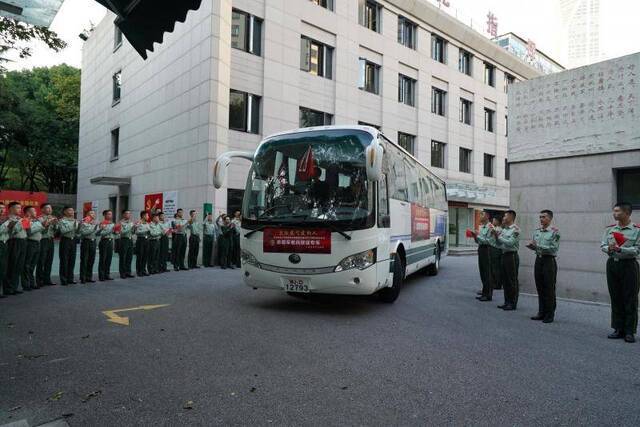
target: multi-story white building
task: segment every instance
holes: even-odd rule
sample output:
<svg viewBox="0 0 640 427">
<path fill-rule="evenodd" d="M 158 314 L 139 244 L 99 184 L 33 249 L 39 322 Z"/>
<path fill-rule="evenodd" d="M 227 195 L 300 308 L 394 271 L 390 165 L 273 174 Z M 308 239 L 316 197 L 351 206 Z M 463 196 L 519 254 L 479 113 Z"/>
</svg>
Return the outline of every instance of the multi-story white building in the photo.
<svg viewBox="0 0 640 427">
<path fill-rule="evenodd" d="M 145 195 L 172 191 L 171 199 L 183 208 L 201 210 L 212 205 L 214 212 L 239 207 L 249 165 L 238 160 L 230 169 L 226 191 L 215 191 L 212 182 L 212 165 L 218 154 L 231 149 L 254 150 L 263 136 L 282 130 L 312 125 L 364 123 L 379 127 L 389 137 L 399 142 L 448 182 L 452 245 L 465 244 L 464 229 L 473 226 L 480 209 L 505 209 L 509 203 L 507 144 L 507 88 L 510 82 L 541 76 L 539 71 L 424 0 L 359 1 L 355 0 L 224 0 L 204 3 L 166 35 L 162 44 L 144 62 L 115 29 L 110 14 L 93 31 L 83 50 L 78 200 L 103 207 L 143 209 Z"/>
<path fill-rule="evenodd" d="M 558 5 L 560 12 L 561 29 L 559 33 L 560 37 L 560 44 L 566 64 L 569 68 L 573 68 L 597 62 L 602 59 L 602 53 L 600 47 L 600 0 L 559 0 Z"/>
</svg>

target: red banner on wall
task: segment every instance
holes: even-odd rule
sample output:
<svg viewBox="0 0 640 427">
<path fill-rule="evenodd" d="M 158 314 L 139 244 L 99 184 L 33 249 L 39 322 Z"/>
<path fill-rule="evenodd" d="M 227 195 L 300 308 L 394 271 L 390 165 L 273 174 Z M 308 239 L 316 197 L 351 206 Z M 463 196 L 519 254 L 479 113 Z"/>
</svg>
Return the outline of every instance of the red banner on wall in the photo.
<svg viewBox="0 0 640 427">
<path fill-rule="evenodd" d="M 6 205 L 14 201 L 20 202 L 23 207 L 30 206 L 35 206 L 38 216 L 40 213 L 40 206 L 47 202 L 48 194 L 44 192 L 35 192 L 17 191 L 5 190 L 0 192 L 0 201 Z"/>
<path fill-rule="evenodd" d="M 322 229 L 295 229 L 265 228 L 263 236 L 263 252 L 268 253 L 323 253 L 327 254 L 331 253 L 331 234 L 330 230 Z"/>
<path fill-rule="evenodd" d="M 149 194 L 145 195 L 144 204 L 144 209 L 148 211 L 155 210 L 163 210 L 163 193 L 156 193 L 154 194 Z"/>
<path fill-rule="evenodd" d="M 412 241 L 417 241 L 429 239 L 430 235 L 430 213 L 429 208 L 422 207 L 412 203 L 411 208 L 411 213 Z"/>
</svg>

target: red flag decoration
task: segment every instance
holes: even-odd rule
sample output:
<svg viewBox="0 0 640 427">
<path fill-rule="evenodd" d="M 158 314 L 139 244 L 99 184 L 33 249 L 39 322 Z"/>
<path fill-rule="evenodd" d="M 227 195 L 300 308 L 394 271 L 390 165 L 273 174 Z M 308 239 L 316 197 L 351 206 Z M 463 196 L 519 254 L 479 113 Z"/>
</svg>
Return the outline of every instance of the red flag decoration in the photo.
<svg viewBox="0 0 640 427">
<path fill-rule="evenodd" d="M 622 246 L 627 239 L 624 235 L 623 233 L 617 232 L 612 232 L 612 235 L 618 246 Z"/>
<path fill-rule="evenodd" d="M 30 229 L 31 225 L 31 221 L 27 218 L 22 218 L 21 221 L 21 225 L 24 230 L 26 230 Z"/>
<path fill-rule="evenodd" d="M 122 227 L 121 223 L 119 223 L 114 226 L 114 232 L 119 233 L 121 231 Z"/>
<path fill-rule="evenodd" d="M 473 238 L 473 234 L 471 229 L 466 229 L 466 230 L 465 234 L 467 238 Z"/>
<path fill-rule="evenodd" d="M 308 181 L 316 175 L 316 167 L 314 161 L 312 148 L 310 145 L 308 149 L 300 160 L 297 172 L 298 179 L 302 181 Z"/>
<path fill-rule="evenodd" d="M 85 216 L 87 217 L 84 217 L 83 221 L 86 223 L 90 223 L 92 220 L 93 219 L 89 216 Z"/>
</svg>

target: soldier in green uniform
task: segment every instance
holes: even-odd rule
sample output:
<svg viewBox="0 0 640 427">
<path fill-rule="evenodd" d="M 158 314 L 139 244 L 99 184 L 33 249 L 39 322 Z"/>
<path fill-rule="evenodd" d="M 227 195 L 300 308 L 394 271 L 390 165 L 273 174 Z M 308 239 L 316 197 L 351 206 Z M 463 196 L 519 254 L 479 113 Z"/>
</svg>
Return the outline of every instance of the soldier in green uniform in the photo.
<svg viewBox="0 0 640 427">
<path fill-rule="evenodd" d="M 131 220 L 131 212 L 128 210 L 122 210 L 122 218 L 114 229 L 119 239 L 118 244 L 119 252 L 119 274 L 122 279 L 134 277 L 131 270 L 133 254 L 133 244 L 132 240 L 134 223 Z"/>
<path fill-rule="evenodd" d="M 27 235 L 26 230 L 22 225 L 20 214 L 22 210 L 21 204 L 17 202 L 11 202 L 8 207 L 9 213 L 8 225 L 9 231 L 8 250 L 7 285 L 6 294 L 11 295 L 22 294 L 19 288 L 23 270 L 26 252 L 26 239 Z M 31 290 L 26 287 L 24 282 L 22 282 L 22 290 Z"/>
<path fill-rule="evenodd" d="M 231 257 L 232 234 L 234 232 L 230 218 L 226 214 L 223 219 L 223 224 L 220 230 L 221 234 L 218 240 L 219 244 L 218 245 L 220 264 L 221 268 L 224 269 L 229 268 L 234 269 Z"/>
<path fill-rule="evenodd" d="M 147 211 L 141 211 L 140 215 L 140 219 L 135 225 L 134 230 L 136 237 L 136 275 L 140 277 L 149 275 L 147 268 L 149 249 L 148 241 L 150 229 L 148 221 L 149 219 L 149 215 Z"/>
<path fill-rule="evenodd" d="M 214 264 L 213 259 L 213 250 L 216 243 L 217 232 L 217 228 L 215 223 L 213 219 L 213 214 L 209 211 L 203 224 L 203 267 L 213 267 Z"/>
<path fill-rule="evenodd" d="M 96 237 L 99 225 L 95 223 L 96 215 L 95 211 L 91 210 L 87 214 L 80 225 L 79 233 L 81 238 L 80 253 L 80 280 L 82 284 L 89 283 L 96 283 L 93 279 L 93 270 L 95 262 L 96 246 Z"/>
<path fill-rule="evenodd" d="M 35 207 L 29 206 L 23 209 L 24 213 L 24 217 L 30 221 L 30 226 L 26 231 L 27 233 L 24 268 L 22 274 L 22 278 L 23 288 L 26 289 L 34 290 L 39 288 L 35 279 L 35 272 L 38 262 L 40 251 L 40 242 L 44 228 L 44 227 L 36 218 L 36 214 Z"/>
<path fill-rule="evenodd" d="M 106 281 L 113 280 L 110 276 L 112 258 L 113 254 L 113 243 L 115 236 L 114 231 L 115 225 L 113 222 L 113 212 L 109 210 L 102 211 L 103 219 L 99 226 L 97 234 L 99 237 L 98 247 L 99 251 L 98 278 L 101 281 Z"/>
<path fill-rule="evenodd" d="M 516 310 L 518 301 L 519 293 L 518 277 L 519 261 L 518 252 L 519 248 L 520 228 L 515 224 L 516 212 L 512 210 L 505 211 L 502 230 L 498 233 L 495 229 L 492 232 L 500 245 L 502 250 L 502 258 L 504 277 L 504 293 L 505 301 L 503 305 L 497 306 L 506 311 Z"/>
<path fill-rule="evenodd" d="M 494 284 L 494 290 L 502 288 L 503 279 L 502 252 L 501 248 L 494 234 L 491 234 L 491 239 L 489 240 L 490 248 L 491 272 Z M 499 233 L 502 229 L 502 220 L 500 216 L 496 215 L 492 218 L 492 226 Z"/>
<path fill-rule="evenodd" d="M 607 282 L 611 301 L 611 325 L 614 330 L 607 338 L 613 339 L 623 339 L 629 343 L 635 342 L 635 335 L 637 331 L 638 315 L 638 295 L 640 287 L 640 277 L 638 261 L 640 254 L 640 226 L 631 222 L 632 206 L 627 203 L 617 203 L 613 209 L 613 216 L 616 222 L 607 227 L 603 236 L 601 244 L 602 251 L 608 255 L 606 267 Z"/>
<path fill-rule="evenodd" d="M 183 209 L 178 209 L 172 222 L 172 254 L 174 270 L 176 271 L 181 270 L 188 270 L 184 264 L 185 258 L 187 241 L 186 236 L 186 229 L 187 221 L 183 217 Z"/>
<path fill-rule="evenodd" d="M 0 202 L 0 298 L 5 298 L 4 292 L 5 290 L 7 275 L 7 241 L 9 237 L 8 220 L 6 216 L 6 207 L 4 203 Z"/>
<path fill-rule="evenodd" d="M 551 226 L 553 216 L 553 212 L 549 210 L 541 210 L 539 217 L 541 226 L 534 231 L 532 241 L 527 244 L 527 248 L 536 251 L 536 260 L 534 266 L 534 275 L 538 296 L 539 307 L 537 315 L 531 318 L 533 320 L 542 320 L 544 324 L 553 322 L 556 308 L 556 283 L 557 269 L 556 258 L 559 247 L 560 234 L 558 228 Z"/>
<path fill-rule="evenodd" d="M 41 206 L 41 216 L 37 219 L 43 226 L 42 237 L 40 241 L 40 251 L 38 264 L 36 272 L 36 282 L 39 287 L 56 285 L 51 280 L 51 273 L 54 255 L 54 238 L 56 230 L 57 220 L 52 214 L 52 207 L 48 202 Z"/>
<path fill-rule="evenodd" d="M 188 266 L 189 269 L 200 268 L 197 264 L 200 246 L 200 234 L 202 230 L 202 225 L 197 219 L 197 212 L 194 210 L 190 210 L 190 218 L 187 225 L 187 229 L 189 233 Z"/>
<path fill-rule="evenodd" d="M 159 254 L 159 272 L 162 273 L 169 271 L 167 268 L 167 263 L 169 260 L 169 236 L 171 232 L 171 224 L 166 221 L 164 212 L 159 212 L 159 223 L 162 230 L 162 235 L 160 239 Z"/>
<path fill-rule="evenodd" d="M 484 211 L 480 219 L 481 221 L 479 232 L 473 231 L 471 233 L 475 241 L 478 245 L 478 261 L 479 269 L 482 285 L 482 295 L 477 297 L 478 300 L 483 302 L 492 300 L 493 288 L 494 286 L 491 271 L 490 246 L 490 241 L 493 240 L 492 227 L 491 220 L 489 212 Z"/>
<path fill-rule="evenodd" d="M 79 223 L 75 218 L 75 209 L 66 205 L 63 209 L 63 216 L 58 222 L 58 229 L 60 233 L 59 256 L 59 273 L 61 285 L 65 286 L 78 283 L 74 281 L 74 272 L 76 257 L 76 239 L 79 227 Z"/>
<path fill-rule="evenodd" d="M 149 274 L 156 274 L 160 272 L 160 260 L 159 256 L 160 252 L 160 240 L 164 232 L 160 223 L 158 214 L 154 213 L 151 217 L 151 222 L 149 225 L 149 253 L 147 267 Z"/>
</svg>

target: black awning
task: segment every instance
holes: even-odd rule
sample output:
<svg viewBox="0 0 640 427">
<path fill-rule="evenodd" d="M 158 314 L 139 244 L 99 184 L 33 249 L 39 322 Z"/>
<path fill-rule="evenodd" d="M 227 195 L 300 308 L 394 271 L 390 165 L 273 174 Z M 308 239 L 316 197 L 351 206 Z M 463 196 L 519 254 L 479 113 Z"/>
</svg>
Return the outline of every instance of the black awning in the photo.
<svg viewBox="0 0 640 427">
<path fill-rule="evenodd" d="M 173 31 L 176 22 L 184 22 L 189 10 L 197 10 L 200 6 L 202 0 L 95 0 L 117 15 L 115 22 L 129 42 L 143 58 L 147 59 L 147 50 L 152 51 L 154 42 L 162 43 L 164 33 Z"/>
</svg>

